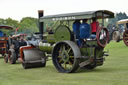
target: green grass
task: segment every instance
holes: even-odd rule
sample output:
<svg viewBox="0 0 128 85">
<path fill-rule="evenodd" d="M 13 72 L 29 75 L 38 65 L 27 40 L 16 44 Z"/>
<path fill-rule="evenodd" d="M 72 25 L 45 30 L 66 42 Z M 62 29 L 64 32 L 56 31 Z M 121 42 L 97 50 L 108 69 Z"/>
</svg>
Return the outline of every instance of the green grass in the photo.
<svg viewBox="0 0 128 85">
<path fill-rule="evenodd" d="M 80 70 L 76 73 L 66 74 L 57 72 L 53 65 L 51 61 L 47 62 L 47 66 L 44 68 L 37 68 L 24 70 L 21 64 L 9 65 L 11 64 L 5 64 L 3 58 L 0 58 L 0 85 L 128 85 L 128 47 L 125 46 L 123 42 L 118 43 L 112 42 L 104 49 L 107 50 L 109 49 L 109 55 L 111 56 L 106 57 L 106 60 L 103 66 L 97 67 L 96 69 L 92 70 Z"/>
</svg>

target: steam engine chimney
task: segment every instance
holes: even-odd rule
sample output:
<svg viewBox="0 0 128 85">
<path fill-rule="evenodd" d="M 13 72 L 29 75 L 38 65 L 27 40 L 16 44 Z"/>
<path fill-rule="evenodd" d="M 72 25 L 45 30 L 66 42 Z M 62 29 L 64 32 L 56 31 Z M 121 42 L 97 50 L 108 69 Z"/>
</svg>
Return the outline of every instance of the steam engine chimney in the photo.
<svg viewBox="0 0 128 85">
<path fill-rule="evenodd" d="M 44 27 L 44 23 L 39 21 L 39 30 L 41 35 L 41 39 L 43 39 L 43 33 Z M 39 10 L 38 13 L 38 18 L 41 19 L 39 18 L 44 16 L 44 11 L 43 10 Z"/>
</svg>

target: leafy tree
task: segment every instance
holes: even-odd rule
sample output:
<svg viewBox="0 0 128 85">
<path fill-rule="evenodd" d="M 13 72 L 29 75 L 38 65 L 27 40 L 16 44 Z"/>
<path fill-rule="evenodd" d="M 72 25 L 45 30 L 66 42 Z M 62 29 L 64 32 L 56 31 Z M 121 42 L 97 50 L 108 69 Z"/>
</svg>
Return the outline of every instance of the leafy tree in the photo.
<svg viewBox="0 0 128 85">
<path fill-rule="evenodd" d="M 14 34 L 17 27 L 18 27 L 19 23 L 17 20 L 13 20 L 12 18 L 7 18 L 5 21 L 5 25 L 12 26 L 14 29 L 10 31 L 7 31 L 8 34 Z"/>
<path fill-rule="evenodd" d="M 14 20 L 10 18 L 6 18 L 8 19 L 0 19 L 0 25 L 6 25 L 11 26 L 15 29 L 11 30 L 4 30 L 6 29 L 2 30 L 5 34 L 10 35 L 10 34 L 14 34 L 14 32 L 17 27 L 19 23 L 17 20 Z"/>
<path fill-rule="evenodd" d="M 0 17 L 0 25 L 5 25 L 12 26 L 14 29 L 10 31 L 11 30 L 3 30 L 5 34 L 6 33 L 7 35 L 11 34 L 15 34 L 16 28 L 17 30 L 18 28 L 17 33 L 22 33 L 31 34 L 35 32 L 38 32 L 39 31 L 38 26 L 38 19 L 30 17 L 26 17 L 24 18 L 19 22 L 16 20 L 11 19 L 13 18 L 1 19 Z"/>
<path fill-rule="evenodd" d="M 122 19 L 127 19 L 128 18 L 125 12 L 124 13 L 120 12 L 121 13 L 116 13 L 115 18 L 111 19 L 109 19 L 109 24 L 117 25 L 116 24 L 116 22 Z"/>
<path fill-rule="evenodd" d="M 38 19 L 30 17 L 27 17 L 23 18 L 20 22 L 18 32 L 23 33 L 32 34 L 30 33 L 38 32 L 39 31 L 38 26 Z"/>
<path fill-rule="evenodd" d="M 4 19 L 0 18 L 0 25 L 4 25 L 6 22 Z"/>
</svg>

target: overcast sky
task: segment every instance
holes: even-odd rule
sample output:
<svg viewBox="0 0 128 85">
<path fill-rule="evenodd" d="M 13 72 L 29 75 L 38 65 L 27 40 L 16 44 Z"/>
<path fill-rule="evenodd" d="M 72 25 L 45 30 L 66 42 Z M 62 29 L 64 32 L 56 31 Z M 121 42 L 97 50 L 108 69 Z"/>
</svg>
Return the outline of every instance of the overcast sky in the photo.
<svg viewBox="0 0 128 85">
<path fill-rule="evenodd" d="M 5 19 L 9 17 L 14 18 L 12 19 L 20 20 L 24 17 L 28 17 L 28 16 L 37 18 L 38 16 L 38 15 L 37 11 L 40 10 L 44 10 L 44 15 L 58 14 L 63 13 L 79 12 L 86 11 L 99 10 L 103 9 L 112 11 L 116 13 L 117 12 L 126 12 L 128 16 L 128 0 L 0 0 L 0 18 L 4 18 Z"/>
</svg>

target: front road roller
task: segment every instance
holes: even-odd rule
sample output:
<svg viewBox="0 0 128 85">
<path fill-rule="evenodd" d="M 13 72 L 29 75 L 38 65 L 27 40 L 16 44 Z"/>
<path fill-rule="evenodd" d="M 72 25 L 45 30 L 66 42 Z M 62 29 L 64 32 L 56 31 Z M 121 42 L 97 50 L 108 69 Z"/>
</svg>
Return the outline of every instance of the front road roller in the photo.
<svg viewBox="0 0 128 85">
<path fill-rule="evenodd" d="M 46 63 L 46 59 L 45 58 L 44 53 L 37 48 L 33 46 L 24 46 L 20 48 L 20 55 L 22 63 L 22 65 L 24 69 L 31 68 L 41 67 L 45 67 Z"/>
</svg>

